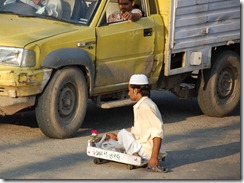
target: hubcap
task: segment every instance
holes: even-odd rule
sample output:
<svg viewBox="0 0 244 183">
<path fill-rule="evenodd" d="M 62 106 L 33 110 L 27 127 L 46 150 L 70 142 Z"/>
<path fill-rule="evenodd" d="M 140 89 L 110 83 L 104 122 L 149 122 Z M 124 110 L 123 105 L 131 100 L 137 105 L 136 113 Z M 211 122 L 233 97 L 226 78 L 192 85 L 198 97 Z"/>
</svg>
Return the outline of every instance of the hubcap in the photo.
<svg viewBox="0 0 244 183">
<path fill-rule="evenodd" d="M 65 117 L 71 114 L 74 108 L 75 102 L 75 92 L 72 86 L 68 85 L 65 85 L 61 91 L 60 93 L 59 100 L 59 112 L 62 117 Z"/>
<path fill-rule="evenodd" d="M 233 88 L 233 80 L 234 82 L 233 76 L 233 72 L 229 69 L 227 68 L 225 69 L 220 73 L 218 83 L 218 93 L 219 97 L 224 98 L 228 96 L 231 92 Z"/>
</svg>

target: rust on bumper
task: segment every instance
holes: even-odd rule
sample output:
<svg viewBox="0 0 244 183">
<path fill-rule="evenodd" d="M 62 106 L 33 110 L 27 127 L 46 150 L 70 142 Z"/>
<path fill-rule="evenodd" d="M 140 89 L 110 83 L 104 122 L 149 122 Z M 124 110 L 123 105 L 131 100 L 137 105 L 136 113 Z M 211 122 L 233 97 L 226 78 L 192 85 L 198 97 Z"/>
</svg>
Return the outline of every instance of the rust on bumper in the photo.
<svg viewBox="0 0 244 183">
<path fill-rule="evenodd" d="M 38 94 L 42 92 L 50 77 L 52 70 L 50 69 L 43 69 L 39 70 L 35 70 L 27 72 L 24 71 L 26 70 L 17 70 L 5 71 L 7 70 L 1 71 L 0 69 L 0 96 L 8 96 L 13 98 L 18 97 L 26 97 Z"/>
<path fill-rule="evenodd" d="M 35 70 L 29 71 L 29 72 L 23 69 L 17 69 L 15 70 L 0 70 L 0 115 L 11 115 L 25 108 L 27 108 L 35 105 L 35 103 L 36 95 L 42 92 L 45 86 L 50 78 L 52 70 L 50 69 L 45 69 Z"/>
</svg>

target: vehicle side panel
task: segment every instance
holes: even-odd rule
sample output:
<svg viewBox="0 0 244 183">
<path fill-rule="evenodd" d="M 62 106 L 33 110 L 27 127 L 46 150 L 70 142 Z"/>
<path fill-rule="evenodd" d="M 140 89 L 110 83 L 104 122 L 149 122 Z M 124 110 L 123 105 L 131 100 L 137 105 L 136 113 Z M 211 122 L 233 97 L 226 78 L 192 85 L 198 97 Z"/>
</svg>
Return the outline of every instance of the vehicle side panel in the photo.
<svg viewBox="0 0 244 183">
<path fill-rule="evenodd" d="M 135 73 L 144 73 L 149 77 L 151 73 L 153 64 L 154 43 L 155 39 L 154 28 L 154 21 L 146 17 L 136 22 L 130 22 L 128 21 L 111 24 L 101 27 L 97 28 L 97 39 L 96 68 L 96 72 L 95 85 L 94 92 L 103 92 L 120 89 L 122 85 L 126 89 L 130 76 Z"/>
</svg>

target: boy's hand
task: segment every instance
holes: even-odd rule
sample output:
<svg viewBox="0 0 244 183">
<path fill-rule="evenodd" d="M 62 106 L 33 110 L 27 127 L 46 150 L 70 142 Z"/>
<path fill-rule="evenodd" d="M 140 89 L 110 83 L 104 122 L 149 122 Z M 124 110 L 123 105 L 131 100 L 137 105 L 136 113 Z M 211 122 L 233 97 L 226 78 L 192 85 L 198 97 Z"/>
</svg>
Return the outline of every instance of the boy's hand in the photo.
<svg viewBox="0 0 244 183">
<path fill-rule="evenodd" d="M 156 166 L 154 165 L 159 166 L 160 166 L 158 159 L 158 158 L 151 157 L 148 163 L 148 166 Z"/>
</svg>

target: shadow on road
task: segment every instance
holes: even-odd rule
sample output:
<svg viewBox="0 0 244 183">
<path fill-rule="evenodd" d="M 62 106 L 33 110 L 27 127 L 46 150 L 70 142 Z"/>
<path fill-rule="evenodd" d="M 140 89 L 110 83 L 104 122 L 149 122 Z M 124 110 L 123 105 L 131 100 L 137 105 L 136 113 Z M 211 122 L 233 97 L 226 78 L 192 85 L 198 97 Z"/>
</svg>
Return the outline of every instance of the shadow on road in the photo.
<svg viewBox="0 0 244 183">
<path fill-rule="evenodd" d="M 38 173 L 42 172 L 42 173 L 46 172 L 47 176 L 47 177 L 35 177 L 35 179 L 47 179 L 52 178 L 50 179 L 54 179 L 56 178 L 52 175 L 51 171 L 57 171 L 62 167 L 69 167 L 74 166 L 77 164 L 81 164 L 81 162 L 88 161 L 88 160 L 84 158 L 82 160 L 82 157 L 86 157 L 85 154 L 81 156 L 81 153 L 72 153 L 74 154 L 70 154 L 62 155 L 47 159 L 45 161 L 39 162 L 35 162 L 33 159 L 33 163 L 26 163 L 26 165 L 22 166 L 18 166 L 10 170 L 5 170 L 1 172 L 1 179 L 11 179 L 9 180 L 17 179 L 21 179 L 21 177 L 25 176 L 38 175 Z M 50 177 L 48 177 L 48 174 L 49 170 L 50 172 Z M 59 178 L 60 180 L 60 177 L 56 177 Z"/>
<path fill-rule="evenodd" d="M 123 128 L 130 128 L 133 124 L 133 106 L 128 106 L 116 108 L 108 109 L 102 109 L 98 107 L 90 101 L 88 103 L 87 113 L 84 121 L 81 127 L 81 129 L 85 128 L 90 129 L 88 130 L 79 131 L 76 135 L 76 137 L 90 135 L 90 130 L 93 129 L 97 129 L 101 133 L 105 133 L 109 131 L 114 131 L 119 130 Z M 196 98 L 190 99 L 180 99 L 171 93 L 167 91 L 153 91 L 151 96 L 152 100 L 156 103 L 162 115 L 164 123 L 174 123 L 183 121 L 189 117 L 203 115 L 198 105 Z M 38 128 L 38 124 L 37 124 L 34 111 L 27 112 L 19 112 L 14 115 L 10 116 L 0 116 L 0 124 L 11 124 L 19 126 L 26 126 L 32 128 Z M 231 115 L 240 115 L 240 105 Z"/>
<path fill-rule="evenodd" d="M 105 133 L 109 131 L 114 131 L 119 130 L 123 128 L 130 128 L 133 124 L 133 106 L 127 106 L 118 108 L 108 109 L 102 109 L 95 106 L 95 104 L 90 104 L 88 108 L 87 112 L 82 128 L 95 129 L 99 130 L 100 133 Z M 165 91 L 154 91 L 151 96 L 152 100 L 156 103 L 162 115 L 164 123 L 175 123 L 183 121 L 190 117 L 194 117 L 198 116 L 203 115 L 200 109 L 196 98 L 190 99 L 179 99 L 173 94 L 169 92 Z M 78 133 L 78 136 L 90 135 L 90 130 L 86 130 Z M 240 105 L 231 115 L 234 116 L 240 115 Z"/>
<path fill-rule="evenodd" d="M 166 160 L 167 167 L 171 169 L 185 165 L 196 163 L 208 160 L 216 159 L 225 157 L 236 154 L 241 152 L 241 146 L 240 142 L 232 142 L 232 143 L 215 146 L 208 147 L 183 150 L 171 151 L 168 152 L 168 156 Z"/>
<path fill-rule="evenodd" d="M 7 116 L 0 116 L 0 124 L 10 124 L 20 126 L 26 126 L 32 128 L 38 128 L 38 125 L 36 121 L 35 112 L 33 111 L 23 111 L 25 112 L 20 112 L 13 115 Z"/>
</svg>

